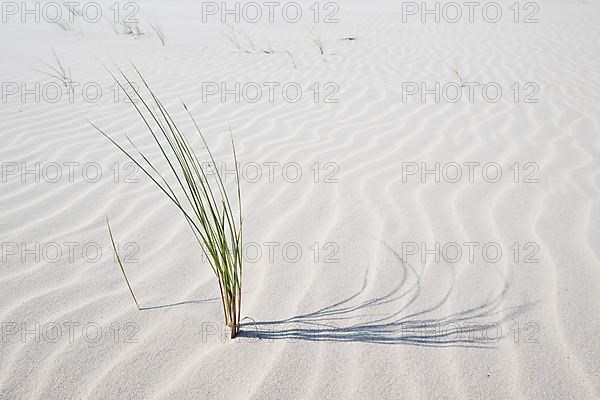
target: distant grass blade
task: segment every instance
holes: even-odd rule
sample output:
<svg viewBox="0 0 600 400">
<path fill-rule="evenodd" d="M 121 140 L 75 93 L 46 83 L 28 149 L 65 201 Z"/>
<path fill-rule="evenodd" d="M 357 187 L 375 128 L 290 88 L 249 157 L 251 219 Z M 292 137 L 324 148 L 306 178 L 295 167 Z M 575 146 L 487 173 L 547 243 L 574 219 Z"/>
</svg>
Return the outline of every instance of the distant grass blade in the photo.
<svg viewBox="0 0 600 400">
<path fill-rule="evenodd" d="M 134 293 L 125 271 L 120 257 L 118 253 L 117 247 L 115 243 L 111 228 L 109 223 L 108 216 L 106 219 L 109 233 L 111 240 L 114 252 L 116 257 L 122 273 L 126 282 L 133 299 L 139 311 L 141 308 Z"/>
</svg>

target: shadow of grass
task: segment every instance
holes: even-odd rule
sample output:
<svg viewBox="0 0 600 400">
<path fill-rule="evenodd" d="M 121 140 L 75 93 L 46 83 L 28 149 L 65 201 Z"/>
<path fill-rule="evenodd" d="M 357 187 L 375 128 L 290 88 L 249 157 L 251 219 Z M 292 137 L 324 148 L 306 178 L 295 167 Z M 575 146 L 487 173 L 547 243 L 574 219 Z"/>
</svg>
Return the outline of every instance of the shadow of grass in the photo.
<svg viewBox="0 0 600 400">
<path fill-rule="evenodd" d="M 490 299 L 476 306 L 441 317 L 433 317 L 432 314 L 448 303 L 454 288 L 454 279 L 441 300 L 433 306 L 413 313 L 406 313 L 408 307 L 415 304 L 422 295 L 420 276 L 414 268 L 403 260 L 392 247 L 383 241 L 378 240 L 392 255 L 401 268 L 402 274 L 401 282 L 389 292 L 379 297 L 356 303 L 357 299 L 364 293 L 367 285 L 367 271 L 360 289 L 343 300 L 309 313 L 294 316 L 286 319 L 243 323 L 240 337 L 259 340 L 313 341 L 334 342 L 359 342 L 385 344 L 403 344 L 436 347 L 459 347 L 492 348 L 502 335 L 502 324 L 524 311 L 527 305 L 501 309 L 502 304 L 509 287 L 508 282 L 504 280 L 502 289 Z M 392 306 L 398 303 L 398 310 L 382 315 L 375 309 L 384 305 Z M 356 323 L 347 323 L 365 317 L 369 320 Z M 408 284 L 410 275 L 414 277 L 414 283 Z"/>
</svg>

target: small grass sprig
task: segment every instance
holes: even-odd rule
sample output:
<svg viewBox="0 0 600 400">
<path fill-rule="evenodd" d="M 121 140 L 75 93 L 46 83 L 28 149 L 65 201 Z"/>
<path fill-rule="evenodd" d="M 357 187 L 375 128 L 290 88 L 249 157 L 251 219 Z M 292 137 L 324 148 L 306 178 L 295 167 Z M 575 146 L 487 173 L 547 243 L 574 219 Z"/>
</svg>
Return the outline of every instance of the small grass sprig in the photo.
<svg viewBox="0 0 600 400">
<path fill-rule="evenodd" d="M 141 308 L 134 293 L 131 285 L 127 277 L 125 270 L 118 252 L 117 246 L 115 243 L 113 235 L 108 218 L 106 216 L 106 221 L 109 233 L 113 248 L 114 253 L 120 267 L 122 273 L 126 282 L 133 299 L 138 309 L 141 310 Z"/>
<path fill-rule="evenodd" d="M 163 47 L 166 43 L 166 38 L 165 34 L 163 30 L 159 25 L 155 24 L 150 24 L 150 26 L 155 33 L 159 39 Z"/>
<path fill-rule="evenodd" d="M 66 88 L 67 94 L 74 95 L 74 84 L 72 78 L 71 71 L 66 69 L 63 64 L 60 60 L 55 50 L 53 48 L 52 50 L 56 63 L 56 67 L 49 64 L 45 64 L 49 68 L 49 72 L 45 71 L 40 71 L 44 74 L 53 78 L 59 82 Z"/>
<path fill-rule="evenodd" d="M 325 55 L 325 47 L 320 35 L 313 30 L 309 28 L 307 28 L 308 31 L 312 37 L 312 38 L 311 42 L 317 47 L 322 57 L 323 56 Z"/>
</svg>

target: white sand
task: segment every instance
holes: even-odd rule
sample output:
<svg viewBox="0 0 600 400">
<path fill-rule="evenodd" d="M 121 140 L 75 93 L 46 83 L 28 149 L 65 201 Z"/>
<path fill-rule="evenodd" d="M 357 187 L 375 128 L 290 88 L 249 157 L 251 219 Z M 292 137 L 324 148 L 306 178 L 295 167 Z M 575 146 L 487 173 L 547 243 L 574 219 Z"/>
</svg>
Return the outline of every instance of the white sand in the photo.
<svg viewBox="0 0 600 400">
<path fill-rule="evenodd" d="M 212 17 L 203 24 L 200 1 L 141 2 L 138 15 L 145 36 L 116 35 L 108 23 L 75 23 L 69 32 L 52 23 L 21 23 L 18 16 L 0 25 L 3 92 L 12 84 L 51 84 L 47 64 L 55 65 L 51 47 L 78 84 L 73 102 L 9 95 L 0 108 L 0 158 L 3 175 L 0 194 L 2 258 L 0 280 L 0 399 L 231 399 L 354 398 L 358 399 L 525 398 L 587 399 L 600 397 L 600 196 L 600 4 L 593 1 L 539 1 L 538 24 L 514 23 L 509 1 L 501 1 L 503 20 L 493 25 L 476 13 L 474 23 L 420 22 L 418 15 L 403 23 L 401 2 L 352 0 L 339 4 L 338 24 L 311 23 L 310 2 L 300 2 L 306 15 L 300 24 L 287 23 L 277 13 L 275 22 L 231 24 L 238 31 L 248 34 L 256 48 L 239 32 L 240 51 L 225 38 L 231 28 Z M 187 131 L 192 127 L 178 102 L 187 102 L 219 158 L 231 164 L 227 130 L 231 125 L 241 163 L 248 166 L 242 185 L 246 242 L 259 244 L 263 257 L 246 263 L 243 306 L 243 338 L 226 340 L 216 282 L 182 218 L 149 180 L 137 173 L 137 183 L 127 183 L 127 160 L 87 123 L 92 120 L 122 142 L 124 132 L 158 157 L 130 104 L 114 103 L 111 79 L 103 68 L 127 67 L 133 61 Z M 418 95 L 402 102 L 403 82 L 452 84 L 457 78 L 453 68 L 468 82 L 497 82 L 504 91 L 498 103 L 485 102 L 479 88 L 474 100 L 420 102 Z M 218 95 L 202 101 L 203 82 L 297 82 L 304 90 L 301 100 L 290 104 L 276 89 L 274 102 L 220 101 Z M 415 163 L 431 168 L 438 162 L 452 179 L 451 163 L 498 163 L 504 175 L 496 184 L 484 181 L 480 165 L 471 183 L 466 175 L 456 183 L 403 175 Z M 118 242 L 131 244 L 120 251 L 139 261 L 125 264 L 142 306 L 176 305 L 137 312 L 112 256 L 104 218 L 109 215 Z M 430 248 L 455 242 L 462 245 L 463 254 L 458 263 L 426 254 L 407 255 L 411 242 Z M 314 102 L 309 86 L 319 81 L 321 97 L 332 91 L 322 86 L 333 81 L 339 88 L 335 103 Z M 104 88 L 97 104 L 83 100 L 81 86 L 90 82 Z M 504 251 L 497 263 L 482 258 L 481 247 L 493 242 Z M 537 103 L 522 103 L 527 81 L 538 85 Z M 283 177 L 281 164 L 298 163 L 303 177 L 295 184 L 293 167 Z M 324 58 L 312 42 L 307 26 L 319 34 L 325 46 Z M 147 24 L 159 24 L 167 37 L 164 48 Z M 471 263 L 464 242 L 479 242 Z M 103 176 L 94 183 L 94 164 L 82 171 L 86 163 L 98 163 Z M 521 99 L 515 103 L 510 86 L 519 82 Z M 255 163 L 262 165 L 262 178 L 252 183 Z M 522 182 L 538 165 L 537 183 Z M 62 175 L 52 184 L 55 163 L 62 165 Z M 270 182 L 267 163 L 279 163 Z M 267 242 L 278 242 L 271 260 Z M 302 248 L 302 257 L 294 263 L 295 247 Z M 38 163 L 43 172 L 24 174 Z M 93 261 L 97 245 L 103 250 L 100 259 Z M 533 251 L 536 263 L 522 262 Z M 521 6 L 520 19 L 532 11 Z M 515 184 L 514 165 L 521 171 Z M 257 245 L 246 256 L 255 258 Z"/>
</svg>

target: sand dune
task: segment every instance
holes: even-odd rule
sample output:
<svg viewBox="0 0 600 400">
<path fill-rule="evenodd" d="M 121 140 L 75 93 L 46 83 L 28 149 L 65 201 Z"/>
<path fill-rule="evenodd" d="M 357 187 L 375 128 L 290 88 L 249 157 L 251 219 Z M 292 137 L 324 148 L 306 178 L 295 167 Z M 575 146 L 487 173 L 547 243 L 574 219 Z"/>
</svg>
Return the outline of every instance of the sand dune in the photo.
<svg viewBox="0 0 600 400">
<path fill-rule="evenodd" d="M 590 1 L 544 1 L 520 6 L 519 22 L 513 21 L 512 2 L 501 0 L 502 20 L 491 24 L 476 13 L 474 22 L 421 21 L 418 14 L 403 21 L 403 2 L 339 2 L 338 23 L 323 23 L 330 10 L 321 5 L 320 22 L 311 21 L 311 2 L 298 2 L 306 14 L 299 24 L 282 20 L 223 24 L 217 15 L 202 23 L 203 3 L 142 1 L 135 13 L 144 35 L 116 34 L 126 26 L 111 23 L 110 4 L 101 5 L 109 18 L 90 24 L 80 16 L 66 29 L 46 20 L 21 22 L 20 10 L 0 25 L 3 85 L 0 129 L 2 262 L 0 268 L 0 399 L 411 398 L 555 398 L 592 399 L 600 396 L 600 296 L 600 140 L 598 4 Z M 121 68 L 131 77 L 134 63 L 186 132 L 194 128 L 180 102 L 186 102 L 227 172 L 227 186 L 234 185 L 228 129 L 233 131 L 241 166 L 247 248 L 241 337 L 228 340 L 215 279 L 178 210 L 88 122 L 94 122 L 122 142 L 126 133 L 152 156 L 159 157 L 137 115 L 107 73 Z M 109 217 L 142 311 L 136 309 L 114 259 L 104 217 Z M 54 102 L 53 91 L 62 85 L 47 74 L 58 65 L 53 50 L 76 84 L 73 100 L 65 92 Z M 223 82 L 230 90 L 237 81 L 249 91 L 221 96 Z M 478 83 L 471 102 L 459 82 Z M 165 36 L 164 47 L 149 24 L 159 25 Z M 444 89 L 421 98 L 422 89 L 437 85 Z M 324 55 L 313 42 L 312 30 L 323 41 Z M 262 99 L 254 101 L 256 86 L 262 88 Z M 268 84 L 279 84 L 269 100 Z M 533 14 L 538 23 L 522 23 Z M 454 102 L 456 86 L 463 95 Z"/>
</svg>

